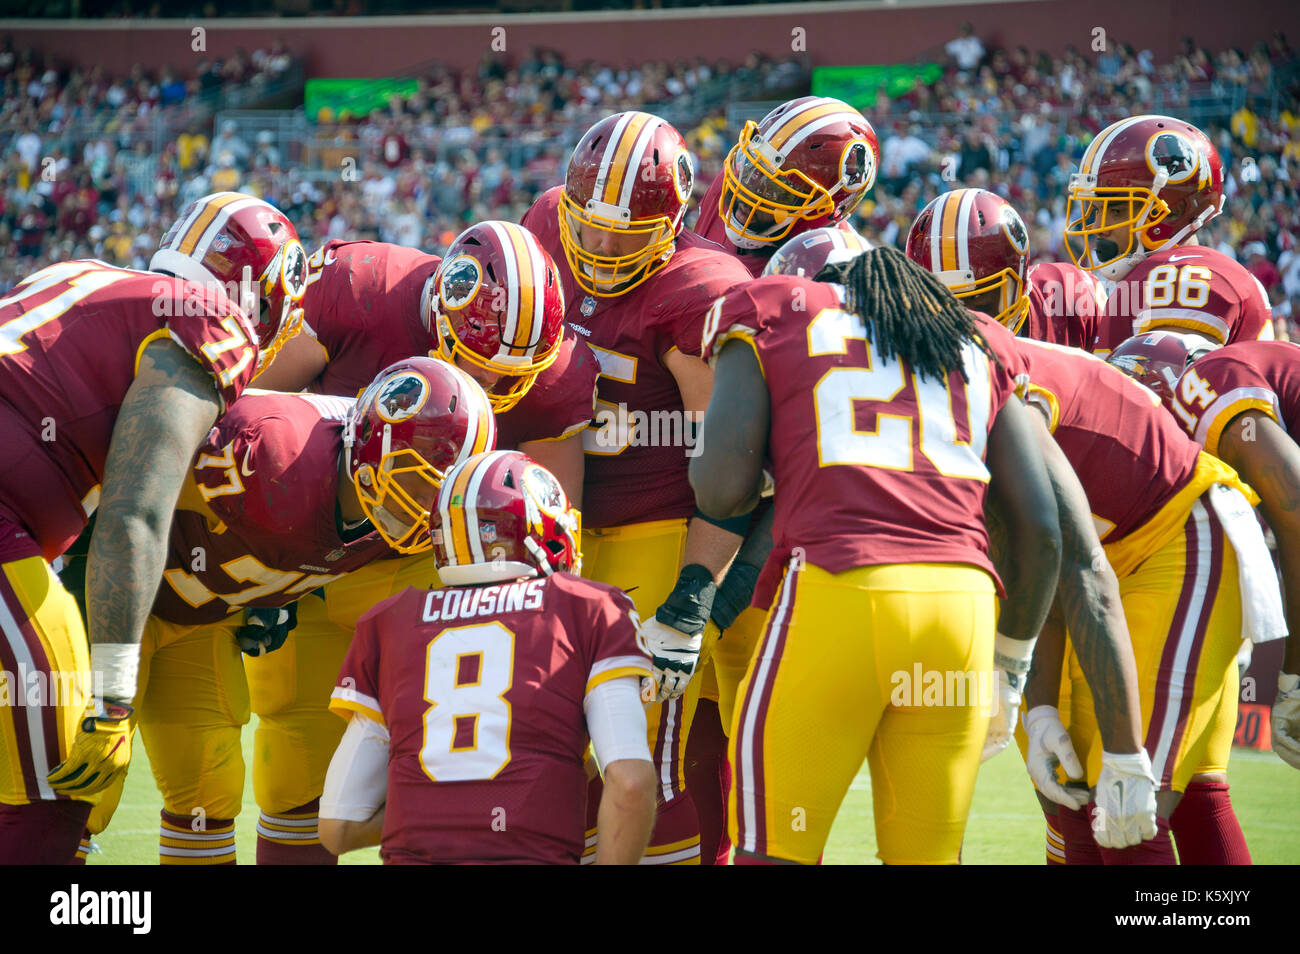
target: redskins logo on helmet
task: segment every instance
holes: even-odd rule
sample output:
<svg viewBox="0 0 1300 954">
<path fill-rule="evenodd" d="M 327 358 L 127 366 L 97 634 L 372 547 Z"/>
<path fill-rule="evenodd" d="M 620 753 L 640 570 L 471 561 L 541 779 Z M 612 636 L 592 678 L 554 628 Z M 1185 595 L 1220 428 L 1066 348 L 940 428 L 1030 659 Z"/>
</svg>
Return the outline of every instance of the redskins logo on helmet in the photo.
<svg viewBox="0 0 1300 954">
<path fill-rule="evenodd" d="M 425 320 L 432 337 L 432 354 L 469 371 L 485 386 L 493 409 L 499 413 L 509 410 L 529 391 L 538 375 L 557 359 L 562 336 L 565 302 L 558 271 L 549 254 L 525 227 L 502 221 L 487 221 L 470 227 L 453 242 L 433 278 L 433 290 Z"/>
<path fill-rule="evenodd" d="M 497 451 L 473 456 L 447 473 L 430 524 L 435 561 L 442 583 L 455 586 L 498 582 L 562 571 L 580 571 L 581 517 L 571 506 L 557 478 L 530 458 L 516 451 Z"/>
<path fill-rule="evenodd" d="M 1174 411 L 1173 396 L 1178 380 L 1189 365 L 1202 356 L 1220 347 L 1217 343 L 1196 334 L 1159 330 L 1128 338 L 1105 358 L 1108 362 L 1155 393 L 1168 410 Z"/>
<path fill-rule="evenodd" d="M 969 308 L 987 313 L 1015 333 L 1022 328 L 1029 311 L 1027 272 L 1029 256 L 1029 235 L 1021 216 L 1006 200 L 988 190 L 968 188 L 940 194 L 923 209 L 911 227 L 906 244 L 907 256 L 941 280 Z"/>
<path fill-rule="evenodd" d="M 1125 118 L 1101 131 L 1088 147 L 1069 185 L 1065 234 L 1069 255 L 1078 266 L 1117 281 L 1153 252 L 1180 244 L 1218 214 L 1223 208 L 1223 175 L 1219 155 L 1206 135 L 1195 126 L 1169 116 L 1147 115 Z"/>
<path fill-rule="evenodd" d="M 577 145 L 569 163 L 563 195 L 558 212 L 561 243 L 577 284 L 594 297 L 615 297 L 632 290 L 665 266 L 672 256 L 694 182 L 694 172 L 683 138 L 673 126 L 656 116 L 642 112 L 622 112 L 609 117 L 592 126 Z"/>
<path fill-rule="evenodd" d="M 365 515 L 394 550 L 401 553 L 425 553 L 432 545 L 428 530 L 429 513 L 447 470 L 474 454 L 492 449 L 496 436 L 494 416 L 483 389 L 463 371 L 451 364 L 428 357 L 415 357 L 395 363 L 382 371 L 354 403 L 346 421 L 344 439 L 345 465 Z"/>
<path fill-rule="evenodd" d="M 790 239 L 779 248 L 767 262 L 763 271 L 764 276 L 779 274 L 815 279 L 826 266 L 846 263 L 872 248 L 871 244 L 845 222 L 837 226 L 814 229 L 802 233 Z"/>
<path fill-rule="evenodd" d="M 740 248 L 767 248 L 801 231 L 841 222 L 855 209 L 874 182 L 879 161 L 879 144 L 874 130 L 862 114 L 841 100 L 810 96 L 789 101 L 768 114 L 760 123 L 747 122 L 737 143 L 725 161 L 718 211 L 731 242 Z"/>
<path fill-rule="evenodd" d="M 259 345 L 258 367 L 268 364 L 285 341 L 300 330 L 302 314 L 299 305 L 307 287 L 308 259 L 292 223 L 274 206 L 253 196 L 233 191 L 206 195 L 187 206 L 165 234 L 148 268 L 221 290 L 233 302 L 237 302 L 255 328 Z"/>
</svg>

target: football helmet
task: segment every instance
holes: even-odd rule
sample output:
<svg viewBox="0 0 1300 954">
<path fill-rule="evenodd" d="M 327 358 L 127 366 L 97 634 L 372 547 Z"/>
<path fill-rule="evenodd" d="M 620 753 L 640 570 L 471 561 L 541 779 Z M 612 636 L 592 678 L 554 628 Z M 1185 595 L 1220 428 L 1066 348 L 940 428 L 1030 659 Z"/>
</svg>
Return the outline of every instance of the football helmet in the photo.
<svg viewBox="0 0 1300 954">
<path fill-rule="evenodd" d="M 881 156 L 877 137 L 870 123 L 856 109 L 837 99 L 809 96 L 788 101 L 767 114 L 758 124 L 747 120 L 738 141 L 724 162 L 718 212 L 730 241 L 738 248 L 757 249 L 783 241 L 795 232 L 834 224 L 848 217 L 874 183 Z"/>
<path fill-rule="evenodd" d="M 430 550 L 429 515 L 447 470 L 473 455 L 493 449 L 496 437 L 495 420 L 486 395 L 474 379 L 454 365 L 430 357 L 418 356 L 397 362 L 384 369 L 357 399 L 345 420 L 344 441 L 345 467 L 355 487 L 362 510 L 391 548 L 404 555 Z"/>
<path fill-rule="evenodd" d="M 595 297 L 615 297 L 633 289 L 665 266 L 672 255 L 694 185 L 694 167 L 682 135 L 666 121 L 647 113 L 629 111 L 610 116 L 588 129 L 571 156 L 559 212 L 560 239 L 577 284 Z"/>
<path fill-rule="evenodd" d="M 906 241 L 906 255 L 914 262 L 930 271 L 968 307 L 989 314 L 1015 334 L 1022 328 L 1029 311 L 1027 272 L 1029 257 L 1029 233 L 1021 217 L 1007 200 L 987 190 L 965 187 L 939 195 L 924 208 L 913 223 Z"/>
<path fill-rule="evenodd" d="M 1172 409 L 1172 400 L 1178 380 L 1189 365 L 1202 356 L 1218 348 L 1218 344 L 1200 335 L 1163 330 L 1158 330 L 1127 338 L 1106 357 L 1107 361 L 1154 392 L 1168 408 Z"/>
<path fill-rule="evenodd" d="M 1142 115 L 1118 121 L 1098 134 L 1085 151 L 1078 171 L 1070 177 L 1064 234 L 1070 256 L 1078 266 L 1113 281 L 1121 279 L 1152 252 L 1179 244 L 1221 212 L 1224 203 L 1221 159 L 1207 136 L 1193 125 L 1168 116 Z"/>
<path fill-rule="evenodd" d="M 766 263 L 762 276 L 777 274 L 803 277 L 814 279 L 828 265 L 836 265 L 851 261 L 863 252 L 871 250 L 872 245 L 845 222 L 836 226 L 813 229 L 799 234 L 785 242 Z"/>
<path fill-rule="evenodd" d="M 216 286 L 241 307 L 255 328 L 259 346 L 259 367 L 268 363 L 284 342 L 301 328 L 302 313 L 299 304 L 307 287 L 308 259 L 292 222 L 274 206 L 256 197 L 238 192 L 212 193 L 189 204 L 164 235 L 149 264 L 149 270 L 167 273 L 206 286 Z"/>
<path fill-rule="evenodd" d="M 505 221 L 487 221 L 470 227 L 454 240 L 433 278 L 426 324 L 433 338 L 434 354 L 444 360 L 500 377 L 488 390 L 488 398 L 497 413 L 509 410 L 529 391 L 538 374 L 553 363 L 559 352 L 565 312 L 564 296 L 555 263 L 529 230 Z"/>
<path fill-rule="evenodd" d="M 563 571 L 577 572 L 581 567 L 580 548 L 581 522 L 556 477 L 526 455 L 516 451 L 497 451 L 473 456 L 450 471 L 441 488 L 431 526 L 435 562 L 442 583 L 449 585 L 483 584 Z"/>
</svg>

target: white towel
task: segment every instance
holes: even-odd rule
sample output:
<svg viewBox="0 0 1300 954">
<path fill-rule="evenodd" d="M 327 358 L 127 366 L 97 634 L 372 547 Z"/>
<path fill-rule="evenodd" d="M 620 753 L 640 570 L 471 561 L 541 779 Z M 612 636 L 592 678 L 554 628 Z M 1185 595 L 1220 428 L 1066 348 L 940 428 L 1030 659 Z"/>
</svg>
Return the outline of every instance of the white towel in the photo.
<svg viewBox="0 0 1300 954">
<path fill-rule="evenodd" d="M 1285 637 L 1287 630 L 1277 573 L 1265 542 L 1262 530 L 1251 506 L 1242 493 L 1234 487 L 1220 483 L 1209 488 L 1207 495 L 1237 556 L 1243 610 L 1242 637 L 1257 644 Z"/>
</svg>

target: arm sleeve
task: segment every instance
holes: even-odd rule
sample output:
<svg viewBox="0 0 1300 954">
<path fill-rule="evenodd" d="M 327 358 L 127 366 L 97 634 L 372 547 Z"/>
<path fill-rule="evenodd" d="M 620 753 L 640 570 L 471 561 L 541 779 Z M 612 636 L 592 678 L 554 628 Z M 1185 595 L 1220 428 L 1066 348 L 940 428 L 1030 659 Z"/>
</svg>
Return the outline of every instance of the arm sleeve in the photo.
<svg viewBox="0 0 1300 954">
<path fill-rule="evenodd" d="M 346 719 L 360 715 L 386 726 L 378 698 L 378 686 L 379 656 L 373 619 L 367 615 L 358 620 L 353 640 L 343 663 L 336 685 L 332 691 L 329 708 Z"/>
<path fill-rule="evenodd" d="M 644 710 L 640 697 L 640 679 L 629 674 L 601 683 L 589 692 L 584 701 L 584 712 L 597 763 L 602 767 L 623 759 L 651 761 L 647 740 L 647 729 Z"/>
<path fill-rule="evenodd" d="M 389 752 L 389 733 L 386 727 L 357 712 L 352 718 L 330 762 L 320 802 L 320 817 L 348 821 L 367 821 L 386 802 Z"/>
</svg>

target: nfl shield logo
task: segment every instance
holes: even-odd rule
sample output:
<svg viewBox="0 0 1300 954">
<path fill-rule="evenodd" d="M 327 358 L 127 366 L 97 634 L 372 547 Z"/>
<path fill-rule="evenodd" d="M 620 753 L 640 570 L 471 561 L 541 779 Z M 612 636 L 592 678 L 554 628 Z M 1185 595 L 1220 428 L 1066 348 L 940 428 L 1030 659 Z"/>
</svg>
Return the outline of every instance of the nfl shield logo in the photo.
<svg viewBox="0 0 1300 954">
<path fill-rule="evenodd" d="M 336 549 L 327 554 L 325 558 L 327 562 L 333 562 L 338 560 L 347 555 L 347 551 L 344 549 Z"/>
<path fill-rule="evenodd" d="M 211 243 L 211 250 L 219 253 L 225 251 L 231 245 L 231 239 L 224 233 L 216 236 Z"/>
<path fill-rule="evenodd" d="M 591 296 L 586 296 L 580 308 L 580 313 L 586 317 L 590 317 L 593 314 L 596 307 L 596 300 Z"/>
<path fill-rule="evenodd" d="M 480 526 L 480 534 L 482 542 L 489 544 L 495 543 L 498 537 L 496 527 L 494 523 L 482 523 Z"/>
</svg>

